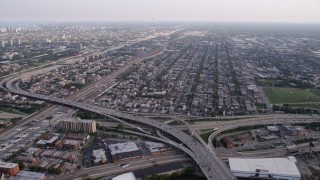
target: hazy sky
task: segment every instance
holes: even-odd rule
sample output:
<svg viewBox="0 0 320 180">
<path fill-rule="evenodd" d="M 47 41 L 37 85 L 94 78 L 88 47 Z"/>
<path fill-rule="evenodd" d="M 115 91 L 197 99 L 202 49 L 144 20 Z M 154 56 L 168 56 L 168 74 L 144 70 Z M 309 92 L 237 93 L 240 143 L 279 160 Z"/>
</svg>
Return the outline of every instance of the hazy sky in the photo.
<svg viewBox="0 0 320 180">
<path fill-rule="evenodd" d="M 320 23 L 320 0 L 0 0 L 0 20 L 52 20 L 56 21 L 77 20 L 89 20 L 120 21 L 124 20 L 161 21 L 174 21 L 178 20 L 189 21 L 238 21 L 253 22 L 289 22 Z"/>
</svg>

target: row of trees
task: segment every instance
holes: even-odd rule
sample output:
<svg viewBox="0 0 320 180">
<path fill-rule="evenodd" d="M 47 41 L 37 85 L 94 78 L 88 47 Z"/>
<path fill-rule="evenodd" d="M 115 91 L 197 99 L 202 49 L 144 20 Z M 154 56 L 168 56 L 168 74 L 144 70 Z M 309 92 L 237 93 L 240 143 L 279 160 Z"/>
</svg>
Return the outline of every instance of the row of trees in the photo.
<svg viewBox="0 0 320 180">
<path fill-rule="evenodd" d="M 318 114 L 320 113 L 319 110 L 315 109 L 299 107 L 300 108 L 296 107 L 291 107 L 287 104 L 283 104 L 282 106 L 277 105 L 273 105 L 273 111 L 283 111 L 284 113 L 299 114 Z"/>
<path fill-rule="evenodd" d="M 310 123 L 300 123 L 294 124 L 300 126 L 304 126 L 308 129 L 314 130 L 315 131 L 320 130 L 320 122 L 314 122 Z"/>
<path fill-rule="evenodd" d="M 178 178 L 183 178 L 184 176 L 188 176 L 193 175 L 195 171 L 195 167 L 191 166 L 189 166 L 187 167 L 181 171 L 175 172 L 171 174 L 157 175 L 145 176 L 144 175 L 143 180 L 168 180 Z"/>
<path fill-rule="evenodd" d="M 287 87 L 304 88 L 302 89 L 310 88 L 314 88 L 314 86 L 313 85 L 302 81 L 303 80 L 291 79 L 280 78 L 276 79 L 267 79 L 274 81 L 271 83 L 267 81 L 266 82 L 260 81 L 259 82 L 260 86 L 261 85 L 276 87 Z"/>
<path fill-rule="evenodd" d="M 105 117 L 99 114 L 94 113 L 87 111 L 78 111 L 76 115 L 76 116 L 81 118 L 82 119 L 104 119 Z"/>
</svg>

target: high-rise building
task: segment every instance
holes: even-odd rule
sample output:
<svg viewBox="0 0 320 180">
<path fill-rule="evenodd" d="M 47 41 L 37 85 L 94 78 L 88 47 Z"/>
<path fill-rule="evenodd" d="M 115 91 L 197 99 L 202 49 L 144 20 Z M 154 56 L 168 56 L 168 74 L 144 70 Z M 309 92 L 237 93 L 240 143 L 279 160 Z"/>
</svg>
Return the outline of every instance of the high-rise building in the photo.
<svg viewBox="0 0 320 180">
<path fill-rule="evenodd" d="M 82 43 L 79 43 L 79 50 L 82 50 Z"/>
<path fill-rule="evenodd" d="M 4 48 L 5 46 L 5 41 L 3 40 L 1 40 L 1 47 Z"/>
<path fill-rule="evenodd" d="M 90 133 L 95 133 L 96 131 L 96 121 L 90 120 L 81 120 L 80 118 L 72 119 L 74 118 L 69 118 L 67 119 L 62 119 L 60 123 L 60 128 L 65 131 L 79 132 Z"/>
</svg>

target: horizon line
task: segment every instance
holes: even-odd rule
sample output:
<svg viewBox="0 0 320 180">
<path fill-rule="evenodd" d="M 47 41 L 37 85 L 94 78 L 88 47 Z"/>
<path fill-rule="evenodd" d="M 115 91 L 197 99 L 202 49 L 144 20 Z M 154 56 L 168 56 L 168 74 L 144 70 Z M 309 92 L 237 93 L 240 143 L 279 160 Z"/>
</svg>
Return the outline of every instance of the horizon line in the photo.
<svg viewBox="0 0 320 180">
<path fill-rule="evenodd" d="M 46 19 L 48 20 L 32 19 L 25 19 L 27 20 L 20 19 L 8 20 L 0 19 L 0 23 L 27 23 L 25 24 L 32 23 L 50 23 L 54 24 L 65 23 L 216 23 L 237 24 L 278 24 L 288 25 L 293 24 L 316 25 L 320 25 L 320 22 L 305 22 L 279 21 L 234 21 L 224 20 L 220 21 L 214 20 L 154 20 L 156 19 L 148 20 L 102 20 L 96 19 L 76 20 L 54 20 Z"/>
</svg>

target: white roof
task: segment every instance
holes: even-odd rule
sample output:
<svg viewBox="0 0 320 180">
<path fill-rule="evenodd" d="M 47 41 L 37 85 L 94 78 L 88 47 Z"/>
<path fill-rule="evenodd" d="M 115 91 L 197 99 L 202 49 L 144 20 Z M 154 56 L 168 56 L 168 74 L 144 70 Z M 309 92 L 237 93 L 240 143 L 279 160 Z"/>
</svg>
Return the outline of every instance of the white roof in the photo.
<svg viewBox="0 0 320 180">
<path fill-rule="evenodd" d="M 117 176 L 111 179 L 114 180 L 136 180 L 136 178 L 132 172 L 128 172 L 130 173 L 127 173 Z"/>
<path fill-rule="evenodd" d="M 44 139 L 39 140 L 36 144 L 39 144 L 44 145 L 48 143 L 52 143 L 58 139 L 60 137 L 56 136 L 53 136 L 51 139 L 47 140 L 42 140 Z"/>
<path fill-rule="evenodd" d="M 105 153 L 106 152 L 102 149 L 98 149 L 100 150 L 93 150 L 93 154 L 95 157 L 95 158 L 99 160 L 99 161 L 96 162 L 98 162 L 101 160 L 106 160 L 107 159 Z"/>
<path fill-rule="evenodd" d="M 16 180 L 38 180 L 43 179 L 45 178 L 45 174 L 43 173 L 34 172 L 28 171 L 22 171 L 24 170 L 20 171 L 19 172 L 16 176 L 15 175 L 13 179 Z"/>
<path fill-rule="evenodd" d="M 12 168 L 18 165 L 19 164 L 14 163 L 4 162 L 0 161 L 0 168 Z"/>
<path fill-rule="evenodd" d="M 64 144 L 71 145 L 75 145 L 81 142 L 77 141 L 78 140 L 66 140 L 65 139 Z"/>
<path fill-rule="evenodd" d="M 108 146 L 111 152 L 111 155 L 113 155 L 121 153 L 126 153 L 130 152 L 137 151 L 139 150 L 138 145 L 137 147 L 136 143 L 132 142 L 125 142 L 125 143 L 109 144 Z"/>
<path fill-rule="evenodd" d="M 300 177 L 300 173 L 295 164 L 296 160 L 294 157 L 289 157 L 287 158 L 257 158 L 251 159 L 233 158 L 229 158 L 230 169 L 234 172 L 256 172 L 257 169 L 261 170 L 268 171 L 269 174 L 280 175 L 296 176 Z"/>
<path fill-rule="evenodd" d="M 267 126 L 267 129 L 270 131 L 279 131 L 279 128 L 276 126 Z"/>
<path fill-rule="evenodd" d="M 158 152 L 160 148 L 162 148 L 166 146 L 162 143 L 148 141 L 144 143 L 146 144 L 146 146 L 150 151 L 151 152 Z"/>
</svg>

